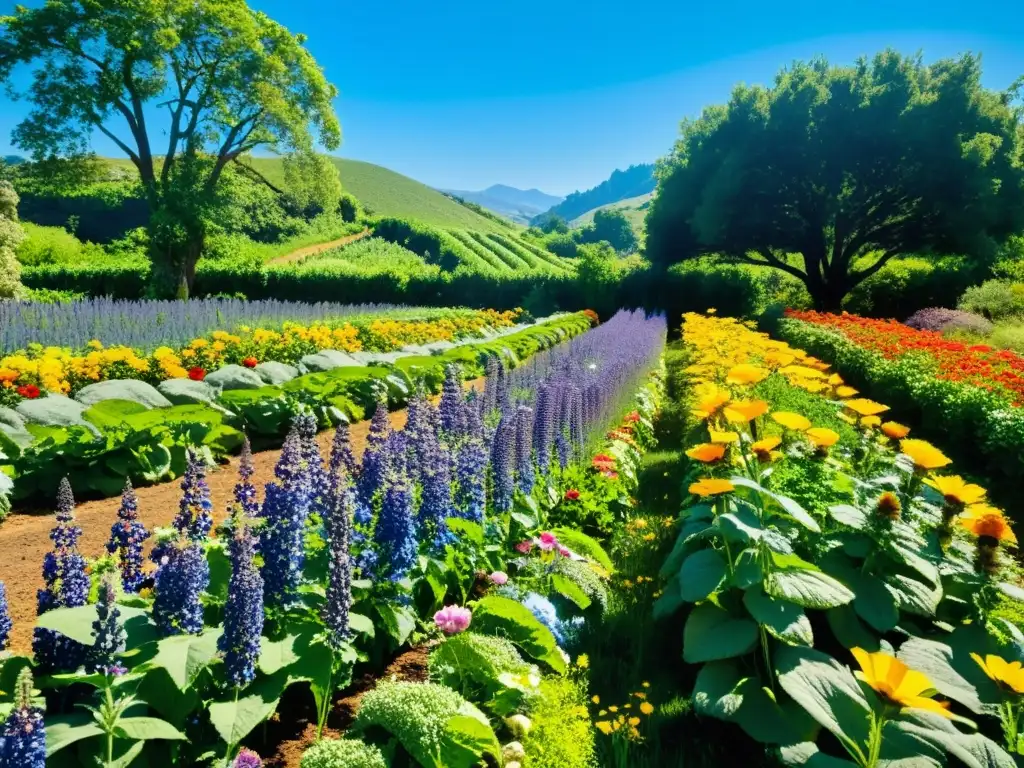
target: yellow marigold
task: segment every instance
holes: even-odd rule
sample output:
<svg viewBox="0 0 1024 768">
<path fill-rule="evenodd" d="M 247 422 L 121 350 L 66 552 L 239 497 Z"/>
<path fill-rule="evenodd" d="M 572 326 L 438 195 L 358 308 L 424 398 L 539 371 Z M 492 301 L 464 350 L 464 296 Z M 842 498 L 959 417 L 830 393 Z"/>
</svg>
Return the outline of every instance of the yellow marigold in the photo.
<svg viewBox="0 0 1024 768">
<path fill-rule="evenodd" d="M 209 345 L 209 341 L 203 338 L 197 338 L 191 342 L 190 346 L 195 349 L 201 349 L 206 347 Z"/>
<path fill-rule="evenodd" d="M 794 355 L 787 352 L 779 351 L 773 351 L 766 354 L 763 359 L 764 364 L 772 368 L 780 368 L 790 365 L 796 359 Z"/>
<path fill-rule="evenodd" d="M 651 715 L 655 710 L 654 704 L 645 701 L 641 703 L 639 708 L 641 712 L 645 715 Z"/>
<path fill-rule="evenodd" d="M 858 394 L 858 390 L 847 385 L 843 385 L 836 388 L 836 396 L 842 399 L 853 397 Z"/>
<path fill-rule="evenodd" d="M 861 416 L 870 416 L 877 415 L 889 410 L 889 407 L 871 400 L 863 398 L 844 401 L 844 406 Z"/>
<path fill-rule="evenodd" d="M 769 408 L 768 404 L 761 400 L 751 400 L 747 401 L 735 401 L 725 406 L 724 413 L 727 420 L 734 423 L 743 423 L 751 421 L 768 412 Z"/>
<path fill-rule="evenodd" d="M 835 444 L 839 439 L 839 434 L 829 428 L 816 427 L 806 430 L 807 435 L 817 448 L 828 448 Z"/>
<path fill-rule="evenodd" d="M 962 526 L 976 537 L 986 537 L 1016 545 L 1017 541 L 1014 532 L 1000 509 L 985 504 L 973 504 L 959 518 Z"/>
<path fill-rule="evenodd" d="M 801 432 L 811 428 L 812 424 L 806 417 L 792 412 L 782 411 L 777 411 L 772 414 L 772 419 L 784 427 Z"/>
<path fill-rule="evenodd" d="M 951 460 L 938 449 L 926 441 L 917 439 L 903 439 L 900 444 L 902 452 L 912 459 L 916 468 L 920 470 L 930 470 L 937 469 L 950 464 Z"/>
<path fill-rule="evenodd" d="M 712 416 L 726 403 L 731 399 L 730 394 L 726 391 L 714 386 L 701 396 L 693 412 L 699 419 L 706 419 Z"/>
<path fill-rule="evenodd" d="M 689 492 L 694 495 L 703 496 L 714 496 L 731 492 L 735 489 L 732 483 L 727 480 L 714 478 L 704 478 L 694 483 L 689 486 Z"/>
<path fill-rule="evenodd" d="M 634 716 L 634 717 L 629 718 L 628 722 L 630 726 L 637 727 L 640 723 L 640 718 Z"/>
<path fill-rule="evenodd" d="M 902 439 L 910 432 L 910 428 L 896 422 L 890 421 L 880 424 L 880 429 L 885 436 L 894 439 Z"/>
<path fill-rule="evenodd" d="M 874 415 L 870 416 L 865 416 L 860 419 L 860 425 L 866 428 L 871 428 L 875 427 L 880 426 L 881 420 L 879 416 Z"/>
<path fill-rule="evenodd" d="M 687 456 L 694 460 L 706 463 L 712 463 L 722 459 L 726 451 L 726 446 L 722 444 L 706 443 L 694 447 L 685 452 Z"/>
<path fill-rule="evenodd" d="M 782 455 L 775 450 L 781 443 L 781 438 L 775 436 L 771 436 L 757 441 L 751 444 L 751 448 L 758 460 L 765 463 L 772 461 Z"/>
<path fill-rule="evenodd" d="M 932 697 L 936 692 L 930 680 L 923 673 L 911 669 L 894 657 L 883 652 L 869 653 L 859 648 L 853 648 L 852 653 L 862 670 L 855 675 L 889 702 L 902 707 L 921 709 L 947 717 L 953 717 L 948 710 L 948 703 L 935 701 Z"/>
<path fill-rule="evenodd" d="M 1017 694 L 1024 694 L 1024 665 L 1019 661 L 1008 662 L 996 655 L 988 655 L 983 659 L 977 653 L 970 653 L 971 657 L 982 669 L 988 677 L 1001 686 L 1010 690 Z"/>
<path fill-rule="evenodd" d="M 755 384 L 765 379 L 769 375 L 769 371 L 763 368 L 750 364 L 740 364 L 729 370 L 726 379 L 727 383 L 737 385 L 746 385 Z"/>
<path fill-rule="evenodd" d="M 611 723 L 607 721 L 601 721 L 595 722 L 595 726 L 602 734 L 606 735 L 610 735 L 613 730 Z"/>
<path fill-rule="evenodd" d="M 979 485 L 968 483 L 959 476 L 937 476 L 925 480 L 925 484 L 935 489 L 943 496 L 946 503 L 952 506 L 964 506 L 978 503 L 986 496 L 986 490 Z"/>
</svg>

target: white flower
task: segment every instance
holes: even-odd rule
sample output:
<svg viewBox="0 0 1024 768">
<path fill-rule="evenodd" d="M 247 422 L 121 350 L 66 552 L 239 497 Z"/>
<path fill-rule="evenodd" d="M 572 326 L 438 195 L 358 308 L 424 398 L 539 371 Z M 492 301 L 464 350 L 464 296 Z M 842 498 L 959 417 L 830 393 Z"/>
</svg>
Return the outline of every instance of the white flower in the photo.
<svg viewBox="0 0 1024 768">
<path fill-rule="evenodd" d="M 518 738 L 526 736 L 532 727 L 532 721 L 524 715 L 520 714 L 515 714 L 505 719 L 505 722 L 511 732 Z"/>
<path fill-rule="evenodd" d="M 526 755 L 525 750 L 522 744 L 517 741 L 511 741 L 502 748 L 502 755 L 507 767 L 508 761 L 525 759 Z"/>
</svg>

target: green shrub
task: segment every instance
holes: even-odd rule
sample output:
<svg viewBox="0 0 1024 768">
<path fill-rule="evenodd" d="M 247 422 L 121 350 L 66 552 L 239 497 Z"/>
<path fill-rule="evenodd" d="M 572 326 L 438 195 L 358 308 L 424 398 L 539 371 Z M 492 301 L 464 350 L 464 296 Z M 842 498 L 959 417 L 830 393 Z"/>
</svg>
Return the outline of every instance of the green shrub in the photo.
<svg viewBox="0 0 1024 768">
<path fill-rule="evenodd" d="M 524 660 L 514 644 L 504 638 L 471 632 L 465 632 L 450 638 L 438 646 L 430 655 L 428 664 L 431 680 L 456 690 L 468 699 L 479 701 L 493 696 L 504 687 L 499 678 L 504 674 L 525 675 L 536 672 L 536 668 Z"/>
<path fill-rule="evenodd" d="M 527 757 L 523 764 L 529 768 L 594 768 L 598 765 L 595 747 L 595 730 L 588 715 L 586 689 L 580 684 L 568 678 L 548 677 L 541 680 L 540 695 L 533 699 L 529 715 L 532 721 L 532 727 L 522 741 Z"/>
<path fill-rule="evenodd" d="M 314 743 L 302 756 L 300 768 L 387 768 L 387 764 L 380 750 L 376 747 L 354 739 L 331 739 Z"/>
<path fill-rule="evenodd" d="M 989 337 L 988 342 L 993 346 L 1003 349 L 1010 349 L 1020 354 L 1024 355 L 1024 324 L 1018 323 L 998 324 Z"/>
<path fill-rule="evenodd" d="M 844 300 L 843 307 L 847 311 L 865 316 L 904 319 L 920 309 L 928 307 L 952 307 L 963 292 L 979 275 L 963 258 L 949 257 L 936 260 L 912 257 L 892 259 L 878 272 L 855 287 Z"/>
<path fill-rule="evenodd" d="M 36 266 L 54 264 L 72 264 L 106 257 L 102 247 L 89 243 L 84 243 L 61 227 L 49 227 L 21 222 L 27 236 L 16 251 L 19 262 L 26 266 Z"/>
<path fill-rule="evenodd" d="M 997 321 L 1024 315 L 1024 283 L 1017 283 L 999 280 L 988 280 L 980 285 L 970 287 L 965 291 L 958 304 L 959 309 L 981 315 L 993 321 Z"/>
</svg>

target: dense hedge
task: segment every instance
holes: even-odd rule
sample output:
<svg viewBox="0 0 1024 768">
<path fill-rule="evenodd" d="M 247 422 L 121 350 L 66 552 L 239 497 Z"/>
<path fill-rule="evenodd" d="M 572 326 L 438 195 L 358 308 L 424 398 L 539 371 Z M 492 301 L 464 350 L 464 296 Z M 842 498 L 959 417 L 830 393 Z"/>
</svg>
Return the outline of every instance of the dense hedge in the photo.
<svg viewBox="0 0 1024 768">
<path fill-rule="evenodd" d="M 894 418 L 912 427 L 919 436 L 941 443 L 958 465 L 994 480 L 996 492 L 1007 497 L 1024 482 L 1024 408 L 1014 408 L 1004 396 L 967 384 L 938 379 L 932 373 L 926 358 L 912 355 L 890 360 L 858 346 L 838 332 L 794 319 L 783 319 L 775 329 L 777 335 L 790 344 L 829 362 L 848 382 L 866 395 L 889 405 Z"/>
</svg>

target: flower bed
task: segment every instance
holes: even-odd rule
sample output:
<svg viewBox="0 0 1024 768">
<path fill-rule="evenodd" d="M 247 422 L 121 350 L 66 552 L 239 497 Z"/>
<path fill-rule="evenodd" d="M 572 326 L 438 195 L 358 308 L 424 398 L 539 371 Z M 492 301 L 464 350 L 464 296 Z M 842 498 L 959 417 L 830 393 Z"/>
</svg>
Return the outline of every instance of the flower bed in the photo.
<svg viewBox="0 0 1024 768">
<path fill-rule="evenodd" d="M 823 361 L 734 320 L 686 315 L 682 336 L 690 356 L 688 406 L 692 414 L 685 483 L 690 495 L 682 514 L 677 542 L 663 564 L 664 592 L 655 609 L 661 616 L 683 613 L 682 654 L 686 663 L 699 666 L 692 699 L 698 714 L 734 723 L 755 741 L 774 746 L 784 763 L 798 765 L 841 759 L 864 767 L 894 760 L 916 765 L 942 765 L 948 752 L 976 765 L 1012 765 L 1012 759 L 995 742 L 1016 753 L 1020 701 L 1007 687 L 1012 676 L 1001 660 L 1017 661 L 1017 651 L 1004 645 L 1007 637 L 1020 638 L 1020 631 L 997 616 L 1007 595 L 1020 599 L 1010 549 L 1017 541 L 1004 514 L 988 502 L 985 489 L 952 474 L 952 460 L 888 416 L 889 406 L 862 397 Z M 832 734 L 828 739 L 816 739 L 819 728 Z"/>
<path fill-rule="evenodd" d="M 643 393 L 664 341 L 664 320 L 624 314 L 553 351 L 524 378 L 493 367 L 483 393 L 465 395 L 456 369 L 448 369 L 439 405 L 414 394 L 404 430 L 389 429 L 384 404 L 377 406 L 366 453 L 355 462 L 342 424 L 326 464 L 317 449 L 315 420 L 307 413 L 297 417 L 261 506 L 243 460 L 231 518 L 211 540 L 212 516 L 202 461 L 190 456 L 180 511 L 171 529 L 155 532 L 154 570 L 140 584 L 144 516 L 128 489 L 111 541 L 112 559 L 89 563 L 80 555 L 70 485 L 61 484 L 52 556 L 46 559 L 34 645 L 36 668 L 20 655 L 0 659 L 2 679 L 20 678 L 7 721 L 3 749 L 18 749 L 25 765 L 40 764 L 46 748 L 70 765 L 130 763 L 256 765 L 267 745 L 258 726 L 274 714 L 286 689 L 299 683 L 314 706 L 320 735 L 336 691 L 416 639 L 442 640 L 429 651 L 430 682 L 385 681 L 363 696 L 356 720 L 343 742 L 311 749 L 310 765 L 329 765 L 332 754 L 367 765 L 384 765 L 382 752 L 426 766 L 471 768 L 485 757 L 506 767 L 583 768 L 593 764 L 593 737 L 585 702 L 587 660 L 566 656 L 582 623 L 599 617 L 608 561 L 599 543 L 572 527 L 550 527 L 578 471 L 588 483 L 625 483 L 647 436 L 652 398 Z M 616 478 L 608 467 L 593 469 L 589 445 L 616 459 Z M 95 705 L 99 720 L 66 714 L 74 703 Z M 622 408 L 632 414 L 606 438 Z M 0 646 L 10 629 L 0 609 Z M 33 674 L 46 699 L 32 698 Z"/>
</svg>

